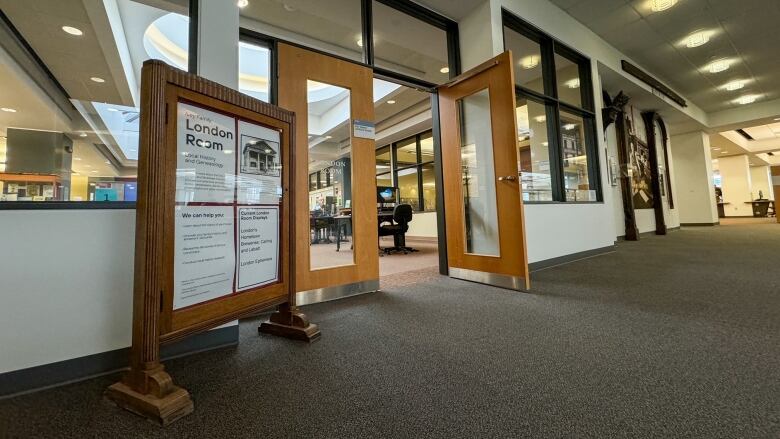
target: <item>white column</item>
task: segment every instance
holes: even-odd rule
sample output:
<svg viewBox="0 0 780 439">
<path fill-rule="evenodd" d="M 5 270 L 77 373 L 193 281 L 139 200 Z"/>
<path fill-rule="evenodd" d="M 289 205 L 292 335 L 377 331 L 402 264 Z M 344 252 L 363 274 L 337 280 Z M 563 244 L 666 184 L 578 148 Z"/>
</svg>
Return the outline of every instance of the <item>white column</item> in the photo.
<svg viewBox="0 0 780 439">
<path fill-rule="evenodd" d="M 197 51 L 197 74 L 203 77 L 234 89 L 238 89 L 238 82 L 239 50 L 238 46 L 239 36 L 239 10 L 236 0 L 198 0 Z M 238 325 L 238 321 L 233 321 L 215 329 Z"/>
<path fill-rule="evenodd" d="M 672 176 L 675 181 L 673 187 L 676 187 L 675 207 L 679 210 L 680 225 L 693 224 L 718 224 L 718 218 L 713 179 L 713 171 L 709 137 L 705 132 L 698 131 L 691 133 L 673 136 L 670 140 L 671 153 L 675 168 L 675 172 Z"/>
<path fill-rule="evenodd" d="M 198 32 L 197 53 L 198 75 L 235 89 L 238 89 L 238 69 L 239 11 L 236 0 L 198 0 Z"/>
<path fill-rule="evenodd" d="M 749 160 L 746 155 L 737 155 L 739 156 L 723 157 L 718 159 L 718 166 L 721 177 L 721 185 L 723 196 L 723 201 L 730 204 L 724 204 L 724 212 L 727 217 L 738 216 L 752 216 L 752 205 L 747 203 L 751 201 L 755 198 L 752 193 L 751 175 L 750 171 Z"/>
<path fill-rule="evenodd" d="M 750 168 L 751 186 L 752 184 L 751 191 L 753 195 L 753 199 L 759 199 L 759 191 L 763 193 L 763 198 L 773 200 L 774 198 L 773 193 L 773 189 L 769 166 L 757 166 Z"/>
</svg>

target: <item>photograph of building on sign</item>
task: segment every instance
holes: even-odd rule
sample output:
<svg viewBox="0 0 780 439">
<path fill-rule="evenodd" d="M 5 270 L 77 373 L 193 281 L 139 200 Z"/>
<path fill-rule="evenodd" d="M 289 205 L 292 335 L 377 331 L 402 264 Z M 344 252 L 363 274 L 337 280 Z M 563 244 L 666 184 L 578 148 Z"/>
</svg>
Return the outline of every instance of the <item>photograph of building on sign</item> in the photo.
<svg viewBox="0 0 780 439">
<path fill-rule="evenodd" d="M 271 140 L 258 138 L 246 135 L 241 135 L 241 172 L 247 174 L 252 174 L 276 177 L 280 176 L 279 143 Z"/>
</svg>

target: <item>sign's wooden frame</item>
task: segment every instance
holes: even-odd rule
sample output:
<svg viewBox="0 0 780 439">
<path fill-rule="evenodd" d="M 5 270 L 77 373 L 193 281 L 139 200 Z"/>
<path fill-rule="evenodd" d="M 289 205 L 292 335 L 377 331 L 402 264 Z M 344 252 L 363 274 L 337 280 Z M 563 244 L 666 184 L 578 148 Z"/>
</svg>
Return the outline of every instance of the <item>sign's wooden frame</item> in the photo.
<svg viewBox="0 0 780 439">
<path fill-rule="evenodd" d="M 277 311 L 262 327 L 263 332 L 311 341 L 319 337 L 319 329 L 297 311 L 295 304 L 294 248 L 293 190 L 291 177 L 294 173 L 292 156 L 295 128 L 295 115 L 291 112 L 240 93 L 230 88 L 169 66 L 161 61 L 151 60 L 144 63 L 142 70 L 138 202 L 137 200 L 132 344 L 129 370 L 121 381 L 109 387 L 105 394 L 120 406 L 166 425 L 194 410 L 188 391 L 173 384 L 173 380 L 160 362 L 160 346 L 216 327 L 228 322 L 277 306 Z M 173 310 L 176 166 L 177 162 L 177 105 L 180 101 L 280 131 L 283 189 L 280 224 L 280 282 L 271 284 L 178 310 Z"/>
</svg>

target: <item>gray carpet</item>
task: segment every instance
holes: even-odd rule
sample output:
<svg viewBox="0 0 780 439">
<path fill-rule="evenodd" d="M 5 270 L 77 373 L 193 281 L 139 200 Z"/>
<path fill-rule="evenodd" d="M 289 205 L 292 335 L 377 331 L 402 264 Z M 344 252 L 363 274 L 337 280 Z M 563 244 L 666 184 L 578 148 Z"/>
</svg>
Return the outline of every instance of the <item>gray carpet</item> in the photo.
<svg viewBox="0 0 780 439">
<path fill-rule="evenodd" d="M 241 346 L 170 361 L 167 365 L 176 381 L 192 393 L 197 412 L 164 429 L 121 410 L 101 398 L 102 391 L 118 376 L 99 378 L 0 402 L 0 437 L 100 437 L 307 438 L 424 437 L 717 438 L 780 438 L 780 225 L 754 225 L 742 227 L 693 228 L 619 245 L 615 253 L 534 273 L 533 294 L 516 293 L 445 278 L 365 296 L 305 308 L 322 330 L 322 341 L 309 345 L 255 334 L 258 320 L 243 322 Z"/>
</svg>

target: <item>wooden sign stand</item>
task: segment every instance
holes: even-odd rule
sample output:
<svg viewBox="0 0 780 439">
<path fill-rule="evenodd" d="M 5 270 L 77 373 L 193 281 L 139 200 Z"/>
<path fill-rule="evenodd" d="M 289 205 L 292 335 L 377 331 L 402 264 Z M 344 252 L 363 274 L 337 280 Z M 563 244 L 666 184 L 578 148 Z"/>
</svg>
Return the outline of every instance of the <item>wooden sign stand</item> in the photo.
<svg viewBox="0 0 780 439">
<path fill-rule="evenodd" d="M 293 223 L 293 188 L 291 184 L 295 117 L 293 113 L 242 94 L 232 89 L 171 67 L 160 61 L 152 60 L 144 63 L 142 71 L 139 176 L 136 228 L 132 343 L 129 370 L 121 380 L 107 389 L 106 396 L 122 407 L 166 425 L 192 412 L 194 405 L 187 390 L 177 386 L 160 361 L 160 346 L 276 306 L 277 310 L 260 331 L 291 338 L 312 341 L 319 337 L 319 331 L 295 306 L 294 259 L 290 253 L 295 241 Z M 282 167 L 279 173 L 282 190 L 279 195 L 278 212 L 278 264 L 274 281 L 257 287 L 238 288 L 238 280 L 232 279 L 233 291 L 212 300 L 174 309 L 174 273 L 177 194 L 177 113 L 181 103 L 198 107 L 211 114 L 218 114 L 235 120 L 235 145 L 239 147 L 239 124 L 243 123 L 278 133 Z M 219 208 L 235 210 L 257 208 L 247 204 L 240 207 L 237 197 Z M 233 217 L 234 253 L 239 244 L 238 218 Z M 239 151 L 235 150 L 236 176 L 239 180 L 238 161 Z"/>
</svg>

